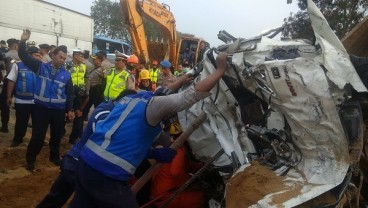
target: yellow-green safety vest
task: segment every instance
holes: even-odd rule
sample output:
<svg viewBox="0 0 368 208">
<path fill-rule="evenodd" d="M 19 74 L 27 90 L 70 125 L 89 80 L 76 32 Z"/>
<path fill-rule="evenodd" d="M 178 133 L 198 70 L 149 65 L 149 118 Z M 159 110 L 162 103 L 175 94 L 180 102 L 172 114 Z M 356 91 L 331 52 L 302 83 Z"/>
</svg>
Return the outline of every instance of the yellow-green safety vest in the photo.
<svg viewBox="0 0 368 208">
<path fill-rule="evenodd" d="M 151 68 L 149 71 L 150 77 L 152 82 L 157 83 L 158 78 L 160 73 L 160 69 L 157 68 L 155 72 L 154 69 Z"/>
<path fill-rule="evenodd" d="M 86 69 L 86 65 L 82 63 L 83 64 L 81 64 L 77 66 L 73 66 L 69 71 L 71 75 L 72 81 L 74 86 L 84 86 L 85 84 L 85 77 Z"/>
<path fill-rule="evenodd" d="M 122 71 L 116 74 L 115 73 L 116 68 L 111 68 L 109 73 L 106 78 L 106 86 L 104 92 L 104 97 L 106 101 L 114 99 L 124 90 L 126 89 L 126 85 L 129 74 L 126 70 L 122 70 Z"/>
</svg>

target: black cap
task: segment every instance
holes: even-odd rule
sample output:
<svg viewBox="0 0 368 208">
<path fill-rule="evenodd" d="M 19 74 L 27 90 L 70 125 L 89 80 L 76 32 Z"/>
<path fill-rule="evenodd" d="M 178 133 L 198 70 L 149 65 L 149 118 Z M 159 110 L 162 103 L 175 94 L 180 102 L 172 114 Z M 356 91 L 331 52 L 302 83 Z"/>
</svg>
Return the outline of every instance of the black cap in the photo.
<svg viewBox="0 0 368 208">
<path fill-rule="evenodd" d="M 99 53 L 105 57 L 107 56 L 106 51 L 100 50 L 102 51 L 97 52 Z"/>
<path fill-rule="evenodd" d="M 19 44 L 19 40 L 12 38 L 7 40 L 8 46 L 11 46 L 13 44 Z"/>
<path fill-rule="evenodd" d="M 6 43 L 3 39 L 2 41 L 1 39 L 0 44 L 4 44 L 5 46 Z"/>
<path fill-rule="evenodd" d="M 50 48 L 51 47 L 47 44 L 40 44 L 39 47 L 40 49 L 44 49 L 49 50 Z"/>
<path fill-rule="evenodd" d="M 33 46 L 32 46 L 28 48 L 28 53 L 32 54 L 35 53 L 39 53 L 39 49 L 37 47 Z"/>
</svg>

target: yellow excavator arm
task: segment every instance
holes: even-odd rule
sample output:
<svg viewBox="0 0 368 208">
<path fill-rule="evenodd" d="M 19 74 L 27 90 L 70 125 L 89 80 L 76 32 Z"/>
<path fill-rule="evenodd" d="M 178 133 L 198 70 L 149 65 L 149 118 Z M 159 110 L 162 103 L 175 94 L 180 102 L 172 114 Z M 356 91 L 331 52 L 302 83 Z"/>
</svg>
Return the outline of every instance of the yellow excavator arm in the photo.
<svg viewBox="0 0 368 208">
<path fill-rule="evenodd" d="M 169 10 L 167 5 L 163 5 L 159 3 L 155 0 L 121 0 L 121 6 L 129 26 L 129 32 L 131 36 L 132 42 L 136 51 L 137 55 L 142 56 L 147 62 L 150 59 L 148 51 L 148 46 L 142 18 L 143 16 L 157 24 L 162 30 L 165 39 L 169 41 L 169 49 L 166 54 L 165 58 L 171 61 L 176 62 L 176 56 L 177 52 L 176 45 L 176 29 L 175 20 L 173 14 Z"/>
</svg>

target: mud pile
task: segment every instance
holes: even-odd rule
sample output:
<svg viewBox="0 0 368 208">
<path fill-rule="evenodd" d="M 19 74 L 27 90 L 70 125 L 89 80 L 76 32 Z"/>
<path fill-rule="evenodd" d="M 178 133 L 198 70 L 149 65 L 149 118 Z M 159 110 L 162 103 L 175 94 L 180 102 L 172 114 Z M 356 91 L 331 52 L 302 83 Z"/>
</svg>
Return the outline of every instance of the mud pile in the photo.
<svg viewBox="0 0 368 208">
<path fill-rule="evenodd" d="M 279 177 L 272 171 L 266 167 L 262 166 L 259 163 L 255 162 L 250 166 L 230 179 L 227 185 L 226 203 L 226 207 L 228 208 L 247 207 L 257 203 L 261 199 L 268 194 L 281 191 L 286 190 L 286 187 L 283 182 L 283 177 Z"/>
</svg>

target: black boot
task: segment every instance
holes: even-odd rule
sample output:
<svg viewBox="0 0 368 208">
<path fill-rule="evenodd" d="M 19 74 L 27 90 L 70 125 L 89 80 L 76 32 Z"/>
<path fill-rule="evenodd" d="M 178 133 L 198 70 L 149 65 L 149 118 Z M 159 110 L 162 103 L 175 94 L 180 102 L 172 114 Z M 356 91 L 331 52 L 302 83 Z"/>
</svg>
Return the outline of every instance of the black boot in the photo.
<svg viewBox="0 0 368 208">
<path fill-rule="evenodd" d="M 26 159 L 26 169 L 30 171 L 34 171 L 35 169 L 35 159 L 37 158 L 30 156 L 27 152 Z"/>
<path fill-rule="evenodd" d="M 23 143 L 23 141 L 17 141 L 13 140 L 10 146 L 11 147 L 16 147 Z"/>
</svg>

